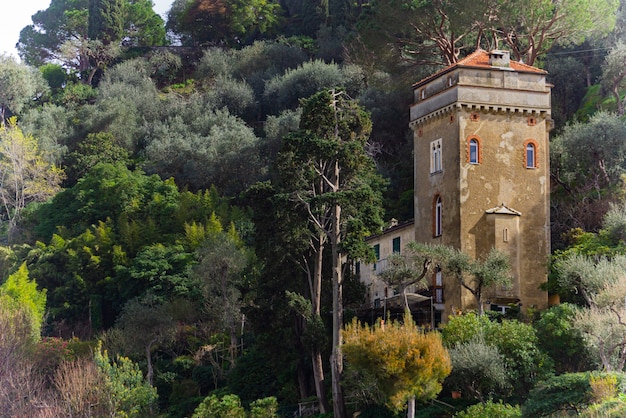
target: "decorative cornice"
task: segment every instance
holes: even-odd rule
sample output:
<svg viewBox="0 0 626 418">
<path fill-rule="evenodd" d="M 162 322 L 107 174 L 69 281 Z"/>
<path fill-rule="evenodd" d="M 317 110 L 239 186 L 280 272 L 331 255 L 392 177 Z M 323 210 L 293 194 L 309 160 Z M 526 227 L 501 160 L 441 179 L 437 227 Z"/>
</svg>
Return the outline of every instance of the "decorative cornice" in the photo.
<svg viewBox="0 0 626 418">
<path fill-rule="evenodd" d="M 549 109 L 538 109 L 534 107 L 509 106 L 488 104 L 466 103 L 457 102 L 444 107 L 443 107 L 410 122 L 409 126 L 414 129 L 432 119 L 440 118 L 454 111 L 463 109 L 470 112 L 479 112 L 485 114 L 491 114 L 495 115 L 500 114 L 518 114 L 526 117 L 530 116 L 539 117 L 544 117 L 549 119 L 550 114 Z"/>
</svg>

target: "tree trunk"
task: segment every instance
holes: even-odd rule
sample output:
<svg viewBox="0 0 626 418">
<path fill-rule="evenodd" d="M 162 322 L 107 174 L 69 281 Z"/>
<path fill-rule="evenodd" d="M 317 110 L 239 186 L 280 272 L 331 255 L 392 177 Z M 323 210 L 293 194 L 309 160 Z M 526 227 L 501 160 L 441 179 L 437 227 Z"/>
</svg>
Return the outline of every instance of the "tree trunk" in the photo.
<svg viewBox="0 0 626 418">
<path fill-rule="evenodd" d="M 320 351 L 317 350 L 312 353 L 312 361 L 314 382 L 316 394 L 318 399 L 318 403 L 319 409 L 321 414 L 327 414 L 330 410 L 330 409 L 325 389 L 325 379 L 323 367 L 322 357 Z"/>
<path fill-rule="evenodd" d="M 325 240 L 323 235 L 320 235 L 315 242 L 316 246 L 315 262 L 313 270 L 313 282 L 311 286 L 312 318 L 316 319 L 320 317 L 321 311 L 321 289 L 322 275 L 323 253 L 324 244 Z M 330 409 L 324 385 L 325 379 L 321 352 L 318 350 L 314 350 L 311 355 L 315 390 L 318 401 L 320 413 L 324 414 L 328 413 Z"/>
<path fill-rule="evenodd" d="M 333 269 L 333 328 L 332 332 L 333 338 L 331 361 L 333 405 L 334 418 L 346 418 L 347 414 L 343 397 L 341 385 L 341 379 L 343 371 L 343 362 L 341 348 L 341 329 L 343 324 L 342 275 L 342 255 L 339 250 L 339 246 L 341 242 L 340 228 L 341 208 L 337 203 L 333 206 L 332 221 L 331 245 Z M 337 162 L 335 168 L 335 184 L 339 185 L 339 170 Z"/>
<path fill-rule="evenodd" d="M 156 342 L 156 340 L 152 340 L 147 344 L 146 348 L 147 370 L 147 374 L 146 378 L 150 386 L 154 385 L 153 384 L 153 369 L 151 357 L 151 349 L 152 345 Z"/>
<path fill-rule="evenodd" d="M 414 418 L 415 414 L 415 396 L 411 396 L 408 401 L 407 416 L 407 418 Z"/>
</svg>

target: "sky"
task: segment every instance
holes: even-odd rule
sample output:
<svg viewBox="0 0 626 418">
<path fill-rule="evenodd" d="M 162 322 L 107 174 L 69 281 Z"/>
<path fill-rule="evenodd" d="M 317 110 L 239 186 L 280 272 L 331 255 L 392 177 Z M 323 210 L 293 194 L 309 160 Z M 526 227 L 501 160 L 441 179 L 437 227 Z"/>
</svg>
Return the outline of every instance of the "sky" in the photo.
<svg viewBox="0 0 626 418">
<path fill-rule="evenodd" d="M 4 53 L 19 58 L 14 46 L 18 42 L 20 32 L 24 27 L 32 23 L 31 16 L 40 10 L 46 10 L 49 6 L 52 0 L 2 0 L 2 10 L 0 13 L 0 54 Z M 166 14 L 174 0 L 152 0 L 155 5 L 154 10 L 162 16 Z"/>
</svg>

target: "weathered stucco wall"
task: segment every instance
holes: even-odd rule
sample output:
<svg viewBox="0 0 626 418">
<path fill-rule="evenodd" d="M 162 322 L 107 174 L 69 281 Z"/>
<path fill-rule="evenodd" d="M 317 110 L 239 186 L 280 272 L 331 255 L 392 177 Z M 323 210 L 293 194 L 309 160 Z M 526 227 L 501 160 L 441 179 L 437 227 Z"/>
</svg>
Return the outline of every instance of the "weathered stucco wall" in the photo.
<svg viewBox="0 0 626 418">
<path fill-rule="evenodd" d="M 549 150 L 548 133 L 551 127 L 550 110 L 550 85 L 545 83 L 545 74 L 516 72 L 508 68 L 466 68 L 460 67 L 415 86 L 416 103 L 411 107 L 411 126 L 414 130 L 415 170 L 415 240 L 455 246 L 474 257 L 482 257 L 494 246 L 508 253 L 512 259 L 514 282 L 511 288 L 493 289 L 489 296 L 495 298 L 519 299 L 523 307 L 546 308 L 547 293 L 538 289 L 539 285 L 547 280 L 547 261 L 550 249 L 549 236 Z M 445 291 L 444 318 L 451 310 L 475 307 L 474 297 L 458 284 L 444 277 Z M 443 234 L 437 237 L 433 235 L 434 201 L 439 194 L 443 199 Z M 443 171 L 431 173 L 431 142 L 441 138 Z M 479 164 L 471 164 L 468 159 L 468 138 L 479 140 Z M 529 140 L 536 146 L 536 167 L 526 168 L 526 145 Z M 488 210 L 503 204 L 516 211 L 518 215 L 487 214 Z"/>
</svg>

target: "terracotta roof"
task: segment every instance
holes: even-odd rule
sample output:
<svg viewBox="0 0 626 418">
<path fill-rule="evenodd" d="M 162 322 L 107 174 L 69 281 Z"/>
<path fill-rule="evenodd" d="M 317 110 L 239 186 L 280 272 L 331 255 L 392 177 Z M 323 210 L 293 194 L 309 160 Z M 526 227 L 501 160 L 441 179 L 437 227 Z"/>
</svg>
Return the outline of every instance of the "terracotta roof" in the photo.
<svg viewBox="0 0 626 418">
<path fill-rule="evenodd" d="M 466 57 L 451 65 L 415 83 L 414 86 L 436 78 L 443 74 L 460 67 L 471 68 L 494 68 L 489 63 L 489 52 L 482 49 L 478 49 Z M 548 74 L 545 70 L 540 69 L 520 62 L 511 60 L 508 68 L 518 72 L 529 72 L 539 74 Z"/>
</svg>

